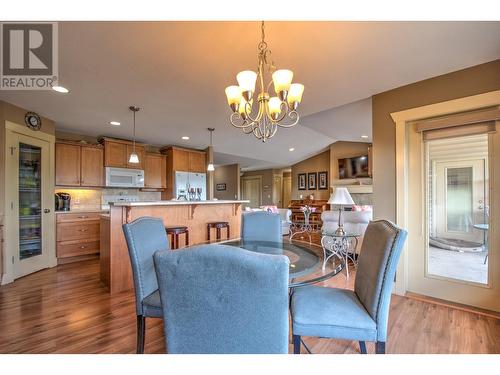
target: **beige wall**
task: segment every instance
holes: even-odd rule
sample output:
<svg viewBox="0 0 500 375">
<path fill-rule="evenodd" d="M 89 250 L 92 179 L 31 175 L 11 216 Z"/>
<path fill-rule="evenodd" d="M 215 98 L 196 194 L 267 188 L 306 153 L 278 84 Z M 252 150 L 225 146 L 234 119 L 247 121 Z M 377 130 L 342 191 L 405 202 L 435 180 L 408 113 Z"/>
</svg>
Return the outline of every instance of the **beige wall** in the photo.
<svg viewBox="0 0 500 375">
<path fill-rule="evenodd" d="M 364 155 L 368 155 L 368 148 L 371 143 L 357 142 L 339 141 L 334 143 L 330 147 L 330 168 L 329 183 L 329 187 L 332 186 L 332 181 L 338 179 L 339 174 L 338 167 L 338 159 L 353 157 Z"/>
<path fill-rule="evenodd" d="M 240 195 L 240 168 L 239 164 L 233 164 L 215 168 L 214 175 L 214 197 L 220 200 L 223 199 L 230 200 L 235 199 L 239 199 Z M 216 185 L 220 183 L 226 183 L 226 191 L 217 191 Z"/>
<path fill-rule="evenodd" d="M 5 122 L 8 121 L 21 125 L 25 125 L 24 116 L 29 110 L 18 107 L 4 101 L 0 101 L 0 175 L 0 215 L 4 214 L 5 201 L 5 138 Z M 41 116 L 42 122 L 42 127 L 40 131 L 48 134 L 55 135 L 55 123 L 51 120 Z"/>
<path fill-rule="evenodd" d="M 500 59 L 491 62 L 422 81 L 372 96 L 373 140 L 373 156 L 374 192 L 373 196 L 374 210 L 374 217 L 396 220 L 396 193 L 395 138 L 395 125 L 389 114 L 394 112 L 483 93 L 500 89 Z"/>
<path fill-rule="evenodd" d="M 302 161 L 292 166 L 291 173 L 292 186 L 291 191 L 291 199 L 299 199 L 301 194 L 305 198 L 312 194 L 313 194 L 315 199 L 328 199 L 330 195 L 330 189 L 322 190 L 298 190 L 298 173 L 310 173 L 315 172 L 330 171 L 330 149 L 329 149 L 317 155 Z"/>
</svg>

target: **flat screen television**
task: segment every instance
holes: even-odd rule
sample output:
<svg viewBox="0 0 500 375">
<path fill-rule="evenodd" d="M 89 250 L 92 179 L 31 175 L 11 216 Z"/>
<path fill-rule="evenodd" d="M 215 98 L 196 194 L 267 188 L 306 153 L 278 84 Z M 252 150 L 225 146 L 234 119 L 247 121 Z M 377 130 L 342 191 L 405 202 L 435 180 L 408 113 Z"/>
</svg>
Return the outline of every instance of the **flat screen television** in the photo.
<svg viewBox="0 0 500 375">
<path fill-rule="evenodd" d="M 363 154 L 362 156 L 352 157 L 350 158 L 338 159 L 339 177 L 341 179 L 348 179 L 369 177 L 368 168 L 368 156 Z"/>
</svg>

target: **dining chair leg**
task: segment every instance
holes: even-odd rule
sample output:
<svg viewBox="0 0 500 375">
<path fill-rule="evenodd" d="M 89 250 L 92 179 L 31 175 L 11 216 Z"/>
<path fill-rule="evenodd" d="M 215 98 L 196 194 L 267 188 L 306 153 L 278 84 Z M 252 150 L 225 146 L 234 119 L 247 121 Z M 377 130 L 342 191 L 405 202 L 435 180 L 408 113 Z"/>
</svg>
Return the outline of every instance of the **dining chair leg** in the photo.
<svg viewBox="0 0 500 375">
<path fill-rule="evenodd" d="M 376 344 L 375 350 L 376 354 L 385 354 L 385 342 L 377 341 Z"/>
<path fill-rule="evenodd" d="M 141 315 L 137 315 L 137 354 L 144 354 L 145 338 L 145 329 L 146 327 L 145 316 Z"/>
<path fill-rule="evenodd" d="M 359 341 L 360 353 L 363 354 L 367 354 L 366 345 L 365 341 Z"/>
<path fill-rule="evenodd" d="M 294 354 L 300 354 L 301 340 L 301 336 L 299 335 L 293 335 L 293 346 Z"/>
</svg>

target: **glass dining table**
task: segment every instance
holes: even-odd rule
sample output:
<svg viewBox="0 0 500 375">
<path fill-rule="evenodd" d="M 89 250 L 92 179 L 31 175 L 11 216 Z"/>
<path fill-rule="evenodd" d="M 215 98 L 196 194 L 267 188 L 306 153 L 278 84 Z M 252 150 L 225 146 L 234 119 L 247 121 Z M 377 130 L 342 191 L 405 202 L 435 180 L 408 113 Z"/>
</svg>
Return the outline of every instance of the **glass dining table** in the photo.
<svg viewBox="0 0 500 375">
<path fill-rule="evenodd" d="M 289 258 L 290 263 L 289 270 L 289 287 L 293 288 L 318 283 L 327 280 L 341 272 L 344 268 L 344 260 L 338 256 L 331 257 L 324 267 L 324 252 L 321 246 L 302 241 L 288 240 L 281 242 L 253 241 L 233 240 L 222 242 L 221 244 L 238 247 L 247 250 L 264 254 L 285 255 Z"/>
</svg>

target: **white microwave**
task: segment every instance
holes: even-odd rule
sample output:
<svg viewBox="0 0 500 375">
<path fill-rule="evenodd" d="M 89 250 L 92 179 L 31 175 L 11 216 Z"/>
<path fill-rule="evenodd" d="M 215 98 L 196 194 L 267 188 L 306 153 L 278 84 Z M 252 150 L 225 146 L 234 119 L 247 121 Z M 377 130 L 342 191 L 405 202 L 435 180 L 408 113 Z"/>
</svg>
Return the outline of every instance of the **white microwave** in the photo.
<svg viewBox="0 0 500 375">
<path fill-rule="evenodd" d="M 105 169 L 106 187 L 139 188 L 144 187 L 144 170 L 123 168 L 107 167 Z"/>
</svg>

